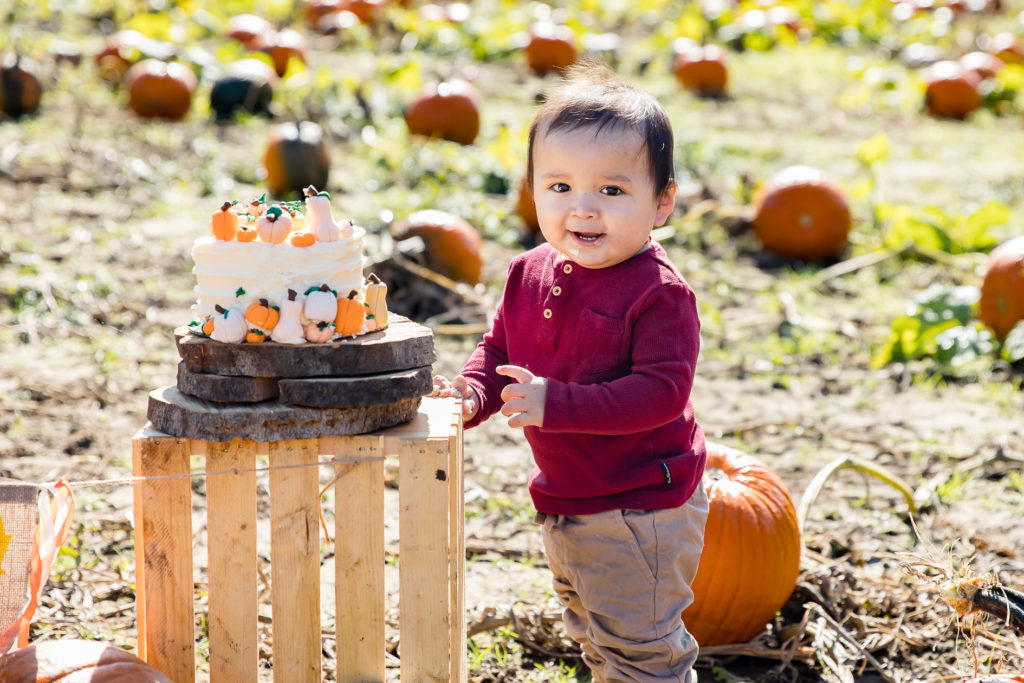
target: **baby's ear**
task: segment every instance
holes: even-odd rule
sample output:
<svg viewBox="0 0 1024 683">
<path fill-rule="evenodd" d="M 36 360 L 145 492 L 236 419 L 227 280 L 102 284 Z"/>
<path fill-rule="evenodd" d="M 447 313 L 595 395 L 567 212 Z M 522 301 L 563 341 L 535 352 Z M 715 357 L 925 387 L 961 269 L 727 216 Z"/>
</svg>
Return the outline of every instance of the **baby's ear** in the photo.
<svg viewBox="0 0 1024 683">
<path fill-rule="evenodd" d="M 657 207 L 654 227 L 658 227 L 664 224 L 674 208 L 674 201 L 677 185 L 673 182 L 667 187 L 659 197 Z"/>
</svg>

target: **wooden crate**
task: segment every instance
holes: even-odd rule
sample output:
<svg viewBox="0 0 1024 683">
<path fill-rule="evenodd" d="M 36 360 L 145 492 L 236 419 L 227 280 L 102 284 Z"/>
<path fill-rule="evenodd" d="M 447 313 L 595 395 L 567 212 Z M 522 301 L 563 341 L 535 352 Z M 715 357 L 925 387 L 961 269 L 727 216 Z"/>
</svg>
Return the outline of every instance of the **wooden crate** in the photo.
<svg viewBox="0 0 1024 683">
<path fill-rule="evenodd" d="M 196 680 L 191 485 L 190 456 L 205 456 L 207 476 L 209 646 L 211 683 L 257 682 L 257 516 L 255 471 L 257 455 L 269 455 L 273 661 L 274 683 L 322 681 L 320 604 L 319 467 L 309 466 L 324 455 L 336 460 L 335 494 L 337 681 L 385 681 L 384 490 L 384 456 L 399 456 L 399 580 L 401 681 L 467 681 L 466 658 L 461 410 L 455 400 L 425 398 L 413 422 L 368 434 L 258 443 L 253 441 L 207 442 L 168 436 L 147 426 L 133 438 L 133 471 L 145 481 L 134 484 L 138 642 L 139 656 L 180 683 Z"/>
</svg>

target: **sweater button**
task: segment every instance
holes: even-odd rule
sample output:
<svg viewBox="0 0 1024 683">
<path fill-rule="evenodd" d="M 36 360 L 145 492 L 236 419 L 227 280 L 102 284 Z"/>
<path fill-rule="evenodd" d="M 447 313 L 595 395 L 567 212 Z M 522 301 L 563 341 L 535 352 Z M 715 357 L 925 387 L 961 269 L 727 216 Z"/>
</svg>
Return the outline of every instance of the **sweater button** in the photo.
<svg viewBox="0 0 1024 683">
<path fill-rule="evenodd" d="M 573 268 L 571 264 L 565 264 L 563 267 L 563 272 L 566 274 L 571 274 Z"/>
<path fill-rule="evenodd" d="M 546 308 L 543 312 L 543 316 L 545 319 L 549 319 L 552 317 L 553 313 L 551 309 L 550 308 Z"/>
<path fill-rule="evenodd" d="M 562 289 L 561 287 L 556 285 L 552 289 L 552 293 L 554 296 L 558 296 L 562 293 Z"/>
</svg>

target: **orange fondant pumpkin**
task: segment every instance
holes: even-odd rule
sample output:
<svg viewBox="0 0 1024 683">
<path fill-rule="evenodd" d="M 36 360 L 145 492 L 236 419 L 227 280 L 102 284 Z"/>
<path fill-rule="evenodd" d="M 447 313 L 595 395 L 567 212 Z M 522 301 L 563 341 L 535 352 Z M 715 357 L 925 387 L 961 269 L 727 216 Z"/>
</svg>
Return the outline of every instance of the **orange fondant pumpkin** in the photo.
<svg viewBox="0 0 1024 683">
<path fill-rule="evenodd" d="M 351 290 L 345 298 L 337 298 L 337 314 L 334 322 L 338 334 L 347 336 L 356 334 L 362 329 L 367 310 L 361 301 L 355 298 L 357 294 L 357 290 Z"/>
<path fill-rule="evenodd" d="M 262 298 L 247 307 L 245 314 L 246 321 L 252 325 L 266 331 L 272 331 L 279 321 L 279 310 L 271 306 L 266 298 Z"/>
<path fill-rule="evenodd" d="M 820 260 L 834 256 L 846 245 L 851 225 L 851 213 L 845 197 L 837 185 L 820 170 L 806 166 L 792 166 L 781 171 L 762 186 L 755 197 L 756 211 L 753 224 L 755 234 L 765 249 L 788 258 L 807 260 Z"/>
<path fill-rule="evenodd" d="M 285 242 L 288 238 L 291 230 L 291 222 L 290 213 L 280 206 L 271 206 L 256 221 L 256 226 L 260 239 L 264 242 L 278 244 Z"/>
<path fill-rule="evenodd" d="M 274 128 L 269 135 L 263 158 L 268 188 L 273 195 L 281 197 L 300 192 L 308 185 L 322 187 L 327 184 L 330 161 L 328 148 L 324 139 L 323 132 L 319 125 L 309 120 L 298 123 L 284 123 Z"/>
<path fill-rule="evenodd" d="M 128 107 L 140 116 L 148 118 L 161 118 L 171 120 L 180 120 L 188 113 L 197 84 L 197 78 L 190 69 L 184 65 L 176 62 L 165 62 L 154 59 L 144 59 L 131 67 L 126 76 L 128 93 Z"/>
<path fill-rule="evenodd" d="M 311 321 L 305 327 L 305 337 L 307 341 L 314 343 L 325 343 L 331 341 L 335 333 L 335 327 L 334 323 Z"/>
<path fill-rule="evenodd" d="M 700 564 L 693 585 L 694 601 L 681 615 L 686 627 L 701 646 L 746 642 L 761 632 L 792 594 L 799 573 L 801 542 L 796 513 L 787 489 L 776 473 L 758 458 L 718 444 L 708 443 L 704 484 L 709 500 L 709 512 Z"/>
<path fill-rule="evenodd" d="M 302 248 L 303 247 L 308 247 L 312 245 L 316 242 L 314 235 L 307 231 L 302 231 L 298 232 L 293 232 L 289 238 L 289 243 L 293 246 Z"/>
<path fill-rule="evenodd" d="M 261 343 L 267 339 L 266 333 L 261 330 L 257 329 L 250 329 L 246 335 L 245 340 L 246 343 Z"/>
<path fill-rule="evenodd" d="M 983 279 L 979 303 L 979 316 L 981 321 L 993 331 L 997 338 L 1004 339 L 1018 322 L 1024 319 L 1024 236 L 1020 236 L 1003 243 L 990 253 Z"/>
<path fill-rule="evenodd" d="M 533 24 L 529 30 L 529 40 L 524 49 L 529 66 L 534 73 L 542 75 L 552 72 L 561 72 L 574 63 L 577 58 L 575 35 L 570 27 L 563 25 L 558 25 L 545 21 L 540 21 Z"/>
<path fill-rule="evenodd" d="M 14 119 L 26 114 L 32 114 L 38 110 L 42 91 L 39 79 L 36 74 L 36 68 L 32 61 L 24 58 L 17 54 L 9 54 L 4 57 L 0 69 L 0 111 Z"/>
<path fill-rule="evenodd" d="M 39 683 L 59 681 L 90 681 L 96 683 L 130 681 L 137 683 L 172 683 L 170 678 L 129 652 L 103 642 L 79 640 L 55 640 L 33 644 L 13 650 L 0 657 L 0 683 Z"/>
<path fill-rule="evenodd" d="M 479 232 L 461 217 L 441 210 L 428 209 L 414 212 L 405 219 L 392 225 L 390 229 L 392 237 L 399 241 L 415 236 L 421 237 L 426 246 L 428 267 L 453 279 L 471 284 L 480 283 L 483 261 L 482 252 L 483 240 Z"/>
<path fill-rule="evenodd" d="M 725 59 L 725 52 L 717 45 L 700 45 L 684 40 L 677 40 L 674 45 L 675 55 L 673 70 L 676 77 L 683 87 L 699 96 L 720 96 L 725 92 L 728 80 L 728 71 Z"/>
<path fill-rule="evenodd" d="M 480 131 L 479 96 L 474 87 L 464 80 L 455 79 L 450 81 L 428 86 L 411 102 L 405 112 L 405 116 L 409 131 L 414 135 L 435 136 L 465 145 L 472 144 Z"/>
<path fill-rule="evenodd" d="M 977 73 L 967 70 L 956 61 L 944 60 L 931 65 L 926 73 L 925 107 L 932 116 L 963 120 L 981 105 L 981 96 L 979 90 L 980 79 Z"/>
<path fill-rule="evenodd" d="M 247 225 L 240 225 L 236 234 L 237 241 L 242 242 L 254 242 L 258 236 L 258 231 L 251 226 Z"/>
<path fill-rule="evenodd" d="M 233 211 L 231 202 L 225 202 L 218 211 L 213 214 L 210 223 L 210 228 L 211 232 L 216 239 L 224 241 L 233 241 L 238 230 L 239 225 L 237 214 Z"/>
</svg>

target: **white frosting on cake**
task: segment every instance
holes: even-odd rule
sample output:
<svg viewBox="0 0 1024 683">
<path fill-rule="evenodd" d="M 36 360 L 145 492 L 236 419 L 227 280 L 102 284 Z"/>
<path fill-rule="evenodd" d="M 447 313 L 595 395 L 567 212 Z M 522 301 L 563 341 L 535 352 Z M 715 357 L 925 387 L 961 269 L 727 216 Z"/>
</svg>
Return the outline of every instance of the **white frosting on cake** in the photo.
<svg viewBox="0 0 1024 683">
<path fill-rule="evenodd" d="M 363 251 L 365 231 L 362 227 L 353 226 L 351 236 L 330 242 L 318 242 L 306 247 L 297 247 L 288 243 L 272 244 L 260 241 L 247 242 L 221 241 L 210 235 L 196 240 L 191 252 L 194 263 L 192 271 L 197 281 L 194 289 L 197 299 L 194 309 L 203 320 L 213 314 L 216 306 L 244 309 L 262 297 L 275 306 L 288 299 L 287 291 L 292 288 L 300 297 L 310 288 L 325 284 L 343 298 L 354 289 L 363 297 L 363 269 L 366 259 Z"/>
</svg>

